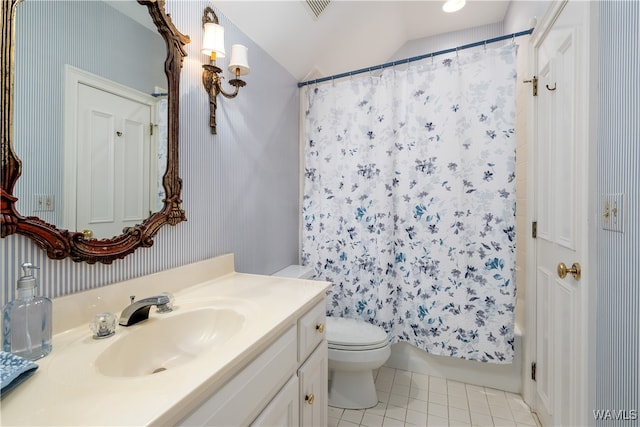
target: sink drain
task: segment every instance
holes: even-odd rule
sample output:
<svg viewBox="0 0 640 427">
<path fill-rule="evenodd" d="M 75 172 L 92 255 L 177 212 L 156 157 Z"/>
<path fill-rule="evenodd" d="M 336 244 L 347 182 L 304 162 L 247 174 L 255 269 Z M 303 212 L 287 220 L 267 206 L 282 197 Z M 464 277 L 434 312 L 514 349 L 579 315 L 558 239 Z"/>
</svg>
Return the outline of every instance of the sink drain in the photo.
<svg viewBox="0 0 640 427">
<path fill-rule="evenodd" d="M 152 371 L 152 374 L 158 373 L 164 371 L 166 371 L 166 368 L 162 367 L 161 367 L 159 368 L 158 368 Z"/>
</svg>

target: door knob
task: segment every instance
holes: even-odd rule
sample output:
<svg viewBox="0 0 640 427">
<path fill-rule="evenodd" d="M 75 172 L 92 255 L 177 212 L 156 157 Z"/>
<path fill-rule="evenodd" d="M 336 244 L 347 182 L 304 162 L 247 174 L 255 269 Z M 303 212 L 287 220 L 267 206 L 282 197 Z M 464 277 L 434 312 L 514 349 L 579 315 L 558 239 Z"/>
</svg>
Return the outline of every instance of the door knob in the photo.
<svg viewBox="0 0 640 427">
<path fill-rule="evenodd" d="M 91 239 L 93 238 L 93 234 L 92 230 L 88 229 L 84 229 L 83 231 L 82 229 L 82 233 L 85 239 Z"/>
<path fill-rule="evenodd" d="M 570 269 L 562 262 L 560 262 L 557 267 L 557 272 L 559 277 L 563 279 L 567 276 L 568 273 L 572 274 L 575 280 L 580 280 L 581 274 L 581 267 L 579 263 L 573 263 Z"/>
<path fill-rule="evenodd" d="M 310 405 L 312 405 L 314 402 L 314 394 L 309 394 L 305 396 L 305 401 Z"/>
</svg>

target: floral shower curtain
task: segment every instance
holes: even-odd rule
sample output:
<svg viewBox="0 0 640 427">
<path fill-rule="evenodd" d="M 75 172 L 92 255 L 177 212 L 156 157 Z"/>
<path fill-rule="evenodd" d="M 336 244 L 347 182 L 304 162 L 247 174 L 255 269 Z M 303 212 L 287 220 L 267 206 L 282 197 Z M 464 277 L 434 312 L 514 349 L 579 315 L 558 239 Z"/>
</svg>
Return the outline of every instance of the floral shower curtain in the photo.
<svg viewBox="0 0 640 427">
<path fill-rule="evenodd" d="M 429 59 L 406 65 L 403 70 L 388 68 L 382 71 L 306 88 L 305 150 L 302 247 L 302 263 L 314 267 L 317 279 L 333 282 L 328 298 L 327 315 L 363 319 L 386 329 L 393 342 L 405 341 L 434 354 L 495 363 L 508 363 L 512 361 L 515 297 L 515 113 L 516 45 L 457 55 L 436 62 Z"/>
</svg>

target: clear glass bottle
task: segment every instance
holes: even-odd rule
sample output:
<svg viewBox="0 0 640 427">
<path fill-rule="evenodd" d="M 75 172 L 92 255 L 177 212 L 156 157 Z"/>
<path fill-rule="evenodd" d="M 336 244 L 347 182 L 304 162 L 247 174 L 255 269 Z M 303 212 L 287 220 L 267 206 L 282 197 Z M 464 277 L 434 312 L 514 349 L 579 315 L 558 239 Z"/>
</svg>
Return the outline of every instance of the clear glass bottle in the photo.
<svg viewBox="0 0 640 427">
<path fill-rule="evenodd" d="M 30 360 L 37 360 L 49 354 L 52 348 L 51 340 L 52 336 L 52 301 L 48 298 L 35 295 L 37 283 L 32 270 L 38 268 L 29 263 L 22 263 L 24 274 L 17 282 L 17 298 L 5 305 L 3 312 L 3 350 Z"/>
</svg>

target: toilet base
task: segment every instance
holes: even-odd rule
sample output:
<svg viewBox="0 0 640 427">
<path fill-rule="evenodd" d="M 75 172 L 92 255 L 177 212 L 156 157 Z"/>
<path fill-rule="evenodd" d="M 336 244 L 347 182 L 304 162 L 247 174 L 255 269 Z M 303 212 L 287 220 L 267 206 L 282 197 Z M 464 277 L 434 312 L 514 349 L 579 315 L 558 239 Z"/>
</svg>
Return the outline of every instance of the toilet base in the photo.
<svg viewBox="0 0 640 427">
<path fill-rule="evenodd" d="M 362 409 L 374 407 L 378 404 L 378 399 L 373 377 L 373 371 L 369 370 L 362 371 L 329 371 L 329 383 L 328 404 L 335 407 L 349 409 Z"/>
</svg>

